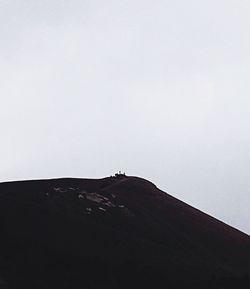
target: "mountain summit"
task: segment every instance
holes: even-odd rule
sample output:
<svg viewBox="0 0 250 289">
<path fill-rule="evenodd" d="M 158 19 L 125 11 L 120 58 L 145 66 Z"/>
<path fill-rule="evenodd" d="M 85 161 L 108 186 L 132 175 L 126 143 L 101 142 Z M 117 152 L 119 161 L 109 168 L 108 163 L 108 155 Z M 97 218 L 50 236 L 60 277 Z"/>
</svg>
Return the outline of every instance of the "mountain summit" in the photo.
<svg viewBox="0 0 250 289">
<path fill-rule="evenodd" d="M 77 179 L 71 178 L 9 182 L 0 184 L 0 227 L 1 231 L 0 248 L 0 289 L 103 289 L 123 289 L 127 288 L 160 289 L 204 288 L 215 289 L 250 289 L 250 237 L 243 233 L 167 194 L 145 179 L 120 174 L 102 179 Z"/>
</svg>

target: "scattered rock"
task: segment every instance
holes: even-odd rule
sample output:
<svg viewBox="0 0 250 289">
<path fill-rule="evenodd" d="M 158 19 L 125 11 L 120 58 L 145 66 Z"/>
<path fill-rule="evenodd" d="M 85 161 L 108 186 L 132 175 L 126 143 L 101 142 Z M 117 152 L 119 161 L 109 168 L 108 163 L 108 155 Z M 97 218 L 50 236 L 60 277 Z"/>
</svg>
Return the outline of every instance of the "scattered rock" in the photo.
<svg viewBox="0 0 250 289">
<path fill-rule="evenodd" d="M 106 211 L 106 209 L 101 207 L 99 207 L 99 210 L 107 212 Z"/>
</svg>

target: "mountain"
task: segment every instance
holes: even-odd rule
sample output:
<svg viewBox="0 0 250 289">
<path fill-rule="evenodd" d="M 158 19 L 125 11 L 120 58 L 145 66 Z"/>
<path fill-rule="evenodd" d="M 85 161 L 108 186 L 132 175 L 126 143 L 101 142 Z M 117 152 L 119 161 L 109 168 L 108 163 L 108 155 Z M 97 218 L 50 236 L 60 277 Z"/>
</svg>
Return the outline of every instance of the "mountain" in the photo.
<svg viewBox="0 0 250 289">
<path fill-rule="evenodd" d="M 243 233 L 167 194 L 156 187 L 153 183 L 141 178 L 117 174 L 113 176 L 101 179 L 77 179 L 71 178 L 9 182 L 0 184 L 0 289 L 114 289 L 136 288 L 151 289 L 180 289 L 184 288 L 215 289 L 250 289 L 250 237 Z"/>
</svg>

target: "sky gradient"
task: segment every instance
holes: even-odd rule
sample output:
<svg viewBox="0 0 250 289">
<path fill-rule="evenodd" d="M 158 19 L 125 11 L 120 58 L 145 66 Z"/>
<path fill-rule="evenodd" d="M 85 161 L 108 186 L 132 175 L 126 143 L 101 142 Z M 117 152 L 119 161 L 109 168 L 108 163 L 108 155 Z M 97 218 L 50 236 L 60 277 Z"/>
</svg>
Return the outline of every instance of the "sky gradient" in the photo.
<svg viewBox="0 0 250 289">
<path fill-rule="evenodd" d="M 250 88 L 249 84 L 250 66 L 250 2 L 245 0 L 174 1 L 128 0 L 123 1 L 79 0 L 0 0 L 0 98 L 1 162 L 0 181 L 70 176 L 75 177 L 100 177 L 112 175 L 119 170 L 149 179 L 162 189 L 196 207 L 250 234 Z"/>
</svg>

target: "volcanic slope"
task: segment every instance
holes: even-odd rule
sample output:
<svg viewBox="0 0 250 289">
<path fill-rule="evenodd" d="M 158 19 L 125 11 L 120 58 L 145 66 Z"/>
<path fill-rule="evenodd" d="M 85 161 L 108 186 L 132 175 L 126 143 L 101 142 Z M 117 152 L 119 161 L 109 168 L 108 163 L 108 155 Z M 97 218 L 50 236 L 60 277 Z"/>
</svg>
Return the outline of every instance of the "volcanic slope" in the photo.
<svg viewBox="0 0 250 289">
<path fill-rule="evenodd" d="M 152 183 L 144 179 L 117 174 L 116 176 L 100 179 L 77 179 L 71 178 L 0 183 L 0 227 L 1 231 L 0 248 L 0 288 L 64 289 L 147 288 L 153 289 L 210 288 L 221 288 L 250 289 L 249 275 L 250 269 L 250 240 L 249 236 L 192 207 L 160 190 Z"/>
</svg>

